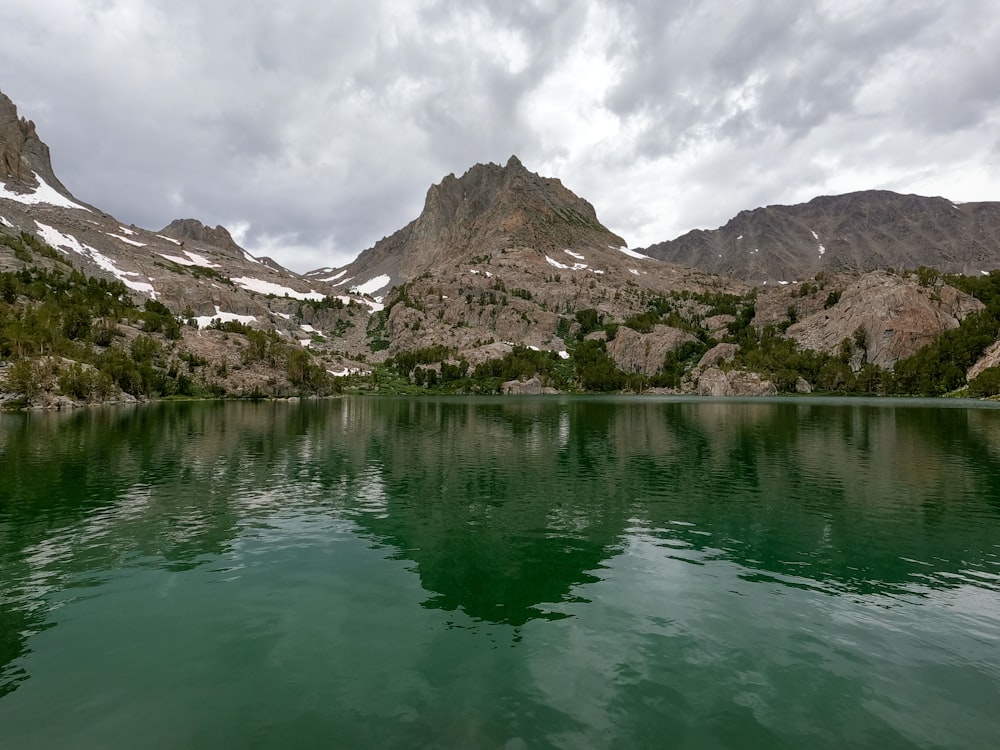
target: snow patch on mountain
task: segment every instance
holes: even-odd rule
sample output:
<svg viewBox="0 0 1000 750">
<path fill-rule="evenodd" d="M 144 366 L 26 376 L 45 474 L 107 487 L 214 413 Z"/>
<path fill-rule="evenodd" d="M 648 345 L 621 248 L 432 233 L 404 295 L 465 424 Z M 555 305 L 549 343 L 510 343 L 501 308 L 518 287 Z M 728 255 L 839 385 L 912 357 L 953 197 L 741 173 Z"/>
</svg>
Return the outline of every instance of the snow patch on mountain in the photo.
<svg viewBox="0 0 1000 750">
<path fill-rule="evenodd" d="M 219 268 L 219 264 L 214 264 L 202 255 L 185 250 L 183 251 L 187 257 L 183 257 L 158 253 L 157 254 L 166 259 L 182 266 L 198 266 L 206 268 Z"/>
<path fill-rule="evenodd" d="M 366 294 L 371 295 L 387 286 L 391 280 L 388 275 L 383 274 L 373 278 L 362 284 L 351 287 L 349 291 L 361 294 Z"/>
<path fill-rule="evenodd" d="M 628 256 L 636 259 L 649 260 L 654 260 L 649 256 L 645 255 L 629 249 L 625 247 L 621 247 L 616 249 Z"/>
<path fill-rule="evenodd" d="M 339 272 L 331 276 L 321 278 L 317 279 L 324 282 L 331 282 L 341 278 L 347 273 L 347 269 L 344 269 Z M 323 273 L 324 272 L 328 272 L 334 269 L 324 269 Z"/>
<path fill-rule="evenodd" d="M 344 377 L 356 374 L 366 375 L 370 374 L 370 370 L 366 370 L 359 368 L 353 368 L 343 365 L 342 367 L 336 370 L 327 369 L 327 372 L 331 375 L 337 377 Z"/>
<path fill-rule="evenodd" d="M 294 299 L 319 301 L 324 299 L 325 295 L 314 291 L 306 292 L 300 292 L 288 287 L 262 280 L 250 277 L 239 277 L 230 279 L 232 282 L 248 290 L 267 295 L 283 296 L 287 296 Z"/>
<path fill-rule="evenodd" d="M 143 247 L 147 244 L 134 240 L 130 239 L 130 238 L 112 233 L 105 233 L 110 237 L 117 239 L 123 242 L 132 246 L 139 247 Z"/>
<path fill-rule="evenodd" d="M 90 209 L 67 198 L 46 183 L 36 172 L 32 172 L 39 184 L 38 188 L 31 192 L 23 194 L 13 192 L 8 190 L 5 184 L 0 184 L 0 197 L 27 205 L 47 204 L 58 207 L 78 209 L 90 212 Z"/>
<path fill-rule="evenodd" d="M 125 271 L 119 268 L 114 260 L 104 255 L 96 249 L 82 243 L 74 236 L 62 233 L 53 227 L 44 224 L 35 220 L 39 236 L 48 244 L 62 251 L 66 254 L 70 251 L 88 258 L 104 270 L 110 273 L 127 287 L 135 291 L 146 293 L 155 299 L 157 294 L 152 284 L 133 280 L 129 277 L 141 276 L 138 272 Z"/>
<path fill-rule="evenodd" d="M 229 312 L 222 311 L 218 305 L 214 306 L 217 314 L 213 315 L 198 316 L 194 318 L 197 322 L 199 328 L 204 329 L 210 327 L 213 320 L 218 319 L 222 322 L 239 322 L 245 324 L 249 324 L 257 321 L 257 317 L 250 315 L 241 315 Z"/>
</svg>

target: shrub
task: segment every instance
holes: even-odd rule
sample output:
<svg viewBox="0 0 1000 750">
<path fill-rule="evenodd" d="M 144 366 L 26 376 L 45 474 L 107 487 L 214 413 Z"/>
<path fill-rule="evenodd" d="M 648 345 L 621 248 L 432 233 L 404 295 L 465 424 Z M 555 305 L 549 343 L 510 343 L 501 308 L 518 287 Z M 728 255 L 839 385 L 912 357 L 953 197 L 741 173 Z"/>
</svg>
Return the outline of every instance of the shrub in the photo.
<svg viewBox="0 0 1000 750">
<path fill-rule="evenodd" d="M 978 397 L 986 397 L 1000 394 L 1000 367 L 992 367 L 986 369 L 971 381 L 970 380 L 968 391 L 970 395 Z"/>
</svg>

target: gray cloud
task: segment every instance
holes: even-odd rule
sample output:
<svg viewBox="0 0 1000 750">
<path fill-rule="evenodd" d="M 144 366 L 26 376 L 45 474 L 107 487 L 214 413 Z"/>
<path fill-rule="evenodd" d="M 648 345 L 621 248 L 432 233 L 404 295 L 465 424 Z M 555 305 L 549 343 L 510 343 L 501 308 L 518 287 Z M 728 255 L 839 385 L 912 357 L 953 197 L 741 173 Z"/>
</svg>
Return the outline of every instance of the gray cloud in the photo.
<svg viewBox="0 0 1000 750">
<path fill-rule="evenodd" d="M 525 3 L 385 0 L 358 6 L 343 3 L 164 0 L 37 0 L 4 10 L 8 33 L 0 53 L 0 86 L 32 120 L 52 150 L 56 171 L 77 196 L 128 222 L 156 229 L 183 215 L 232 227 L 250 250 L 269 253 L 296 271 L 341 263 L 417 216 L 429 185 L 482 161 L 503 162 L 514 152 L 532 169 L 554 176 L 595 204 L 604 222 L 635 245 L 666 239 L 696 226 L 719 226 L 744 207 L 809 199 L 815 194 L 876 187 L 945 194 L 958 199 L 1000 199 L 995 173 L 1000 97 L 1000 23 L 987 0 L 828 3 L 631 0 L 536 0 Z"/>
</svg>

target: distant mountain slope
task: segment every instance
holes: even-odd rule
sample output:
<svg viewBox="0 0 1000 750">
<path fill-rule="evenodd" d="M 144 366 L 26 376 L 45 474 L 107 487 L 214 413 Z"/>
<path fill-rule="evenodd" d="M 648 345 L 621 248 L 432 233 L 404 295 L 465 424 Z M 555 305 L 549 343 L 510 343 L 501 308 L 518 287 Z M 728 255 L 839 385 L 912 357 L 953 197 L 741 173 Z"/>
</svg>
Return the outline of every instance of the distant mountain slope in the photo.
<svg viewBox="0 0 1000 750">
<path fill-rule="evenodd" d="M 990 202 L 955 204 L 943 198 L 903 195 L 887 191 L 865 191 L 836 196 L 823 196 L 799 205 L 774 205 L 741 212 L 724 226 L 714 230 L 694 230 L 675 239 L 650 246 L 641 252 L 656 258 L 749 281 L 806 279 L 820 272 L 862 272 L 879 269 L 913 269 L 925 264 L 947 272 L 973 274 L 1000 267 L 1000 203 Z"/>
</svg>

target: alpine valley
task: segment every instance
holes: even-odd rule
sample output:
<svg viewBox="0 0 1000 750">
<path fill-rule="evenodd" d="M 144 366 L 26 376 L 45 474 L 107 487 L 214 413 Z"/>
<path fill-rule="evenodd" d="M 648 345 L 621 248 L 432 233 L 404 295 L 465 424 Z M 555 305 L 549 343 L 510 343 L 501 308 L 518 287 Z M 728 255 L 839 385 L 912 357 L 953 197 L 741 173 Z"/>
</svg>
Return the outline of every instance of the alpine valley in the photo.
<svg viewBox="0 0 1000 750">
<path fill-rule="evenodd" d="M 802 392 L 992 396 L 1000 392 L 1000 264 L 1000 203 L 966 203 L 879 191 L 820 197 L 800 206 L 770 206 L 742 212 L 724 226 L 636 250 L 601 224 L 592 205 L 554 179 L 534 174 L 513 155 L 505 165 L 478 164 L 429 188 L 422 213 L 408 225 L 362 252 L 348 266 L 298 274 L 240 247 L 225 228 L 186 218 L 152 230 L 129 225 L 72 195 L 53 172 L 48 148 L 11 101 L 0 93 L 0 404 L 7 408 L 52 407 L 170 397 L 283 397 L 332 394 L 346 389 L 382 393 L 525 393 L 610 391 L 750 395 Z"/>
</svg>

